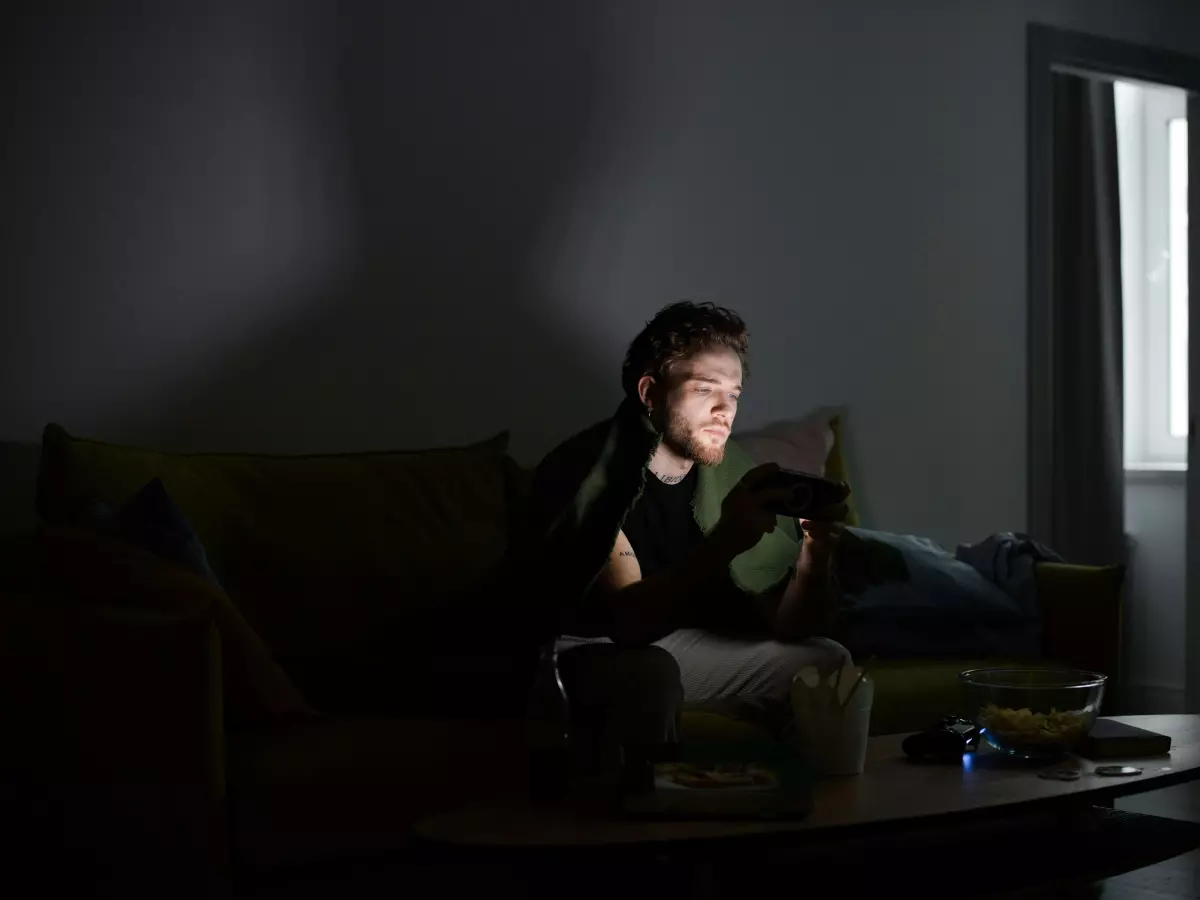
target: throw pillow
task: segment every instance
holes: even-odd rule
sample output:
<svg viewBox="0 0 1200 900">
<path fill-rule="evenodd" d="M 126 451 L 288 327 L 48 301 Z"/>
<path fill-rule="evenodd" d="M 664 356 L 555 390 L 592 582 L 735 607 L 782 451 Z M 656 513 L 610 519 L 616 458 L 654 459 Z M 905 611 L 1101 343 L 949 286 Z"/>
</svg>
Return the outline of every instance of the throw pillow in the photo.
<svg viewBox="0 0 1200 900">
<path fill-rule="evenodd" d="M 829 425 L 833 435 L 833 442 L 826 462 L 825 477 L 835 481 L 843 481 L 851 484 L 852 488 L 856 487 L 850 476 L 845 453 L 844 424 L 843 417 L 840 413 L 832 416 L 829 420 Z M 857 526 L 861 524 L 856 497 L 858 492 L 853 490 L 847 502 L 846 525 Z"/>
<path fill-rule="evenodd" d="M 313 714 L 313 710 L 227 595 L 208 563 L 203 546 L 186 518 L 173 502 L 159 479 L 152 479 L 119 511 L 101 502 L 88 503 L 76 524 L 130 543 L 163 559 L 184 567 L 207 581 L 214 587 L 214 620 L 222 641 L 222 672 L 226 722 L 232 729 L 274 719 Z"/>
<path fill-rule="evenodd" d="M 127 540 L 158 556 L 183 566 L 218 586 L 219 581 L 209 564 L 204 548 L 189 521 L 173 502 L 160 479 L 156 478 L 148 483 L 124 506 L 118 510 L 98 500 L 87 503 L 76 525 L 83 527 L 89 527 Z"/>
<path fill-rule="evenodd" d="M 834 443 L 834 435 L 827 417 L 815 415 L 800 419 L 778 422 L 737 437 L 737 443 L 758 464 L 773 462 L 785 468 L 821 475 L 825 474 L 826 462 Z"/>
<path fill-rule="evenodd" d="M 773 462 L 783 467 L 820 475 L 835 481 L 844 481 L 857 488 L 850 476 L 846 459 L 844 413 L 836 408 L 822 408 L 800 418 L 778 422 L 738 436 L 737 443 L 758 464 Z M 847 501 L 846 525 L 853 526 L 861 525 L 855 492 Z"/>
</svg>

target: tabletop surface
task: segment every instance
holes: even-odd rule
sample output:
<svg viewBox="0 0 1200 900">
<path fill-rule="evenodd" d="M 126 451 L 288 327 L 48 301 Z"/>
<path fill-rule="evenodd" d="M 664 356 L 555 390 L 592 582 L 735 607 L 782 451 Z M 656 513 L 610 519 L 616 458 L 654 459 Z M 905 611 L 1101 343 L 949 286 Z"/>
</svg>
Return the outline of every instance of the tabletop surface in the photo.
<svg viewBox="0 0 1200 900">
<path fill-rule="evenodd" d="M 865 770 L 861 775 L 819 779 L 813 789 L 814 811 L 799 821 L 656 821 L 537 808 L 519 802 L 444 812 L 418 823 L 416 834 L 422 838 L 451 844 L 517 848 L 681 841 L 879 825 L 890 822 L 937 821 L 988 810 L 1009 811 L 1058 800 L 1101 800 L 1107 796 L 1143 792 L 1200 777 L 1200 715 L 1113 716 L 1113 719 L 1172 737 L 1171 754 L 1153 758 L 1094 761 L 1073 759 L 1084 773 L 1076 782 L 1038 778 L 1038 768 L 1013 764 L 998 753 L 965 754 L 962 765 L 916 765 L 908 762 L 900 747 L 907 734 L 881 736 L 870 739 Z M 1092 774 L 1097 765 L 1131 765 L 1144 769 L 1141 775 L 1119 779 Z"/>
</svg>

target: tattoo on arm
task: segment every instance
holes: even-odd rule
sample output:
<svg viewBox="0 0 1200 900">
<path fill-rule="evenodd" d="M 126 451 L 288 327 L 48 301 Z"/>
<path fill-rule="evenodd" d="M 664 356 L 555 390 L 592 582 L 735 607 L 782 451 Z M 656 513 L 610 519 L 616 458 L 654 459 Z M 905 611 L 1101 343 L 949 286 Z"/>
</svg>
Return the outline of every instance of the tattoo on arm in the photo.
<svg viewBox="0 0 1200 900">
<path fill-rule="evenodd" d="M 635 553 L 631 550 L 623 550 L 618 552 L 618 556 L 623 557 L 629 557 L 631 558 L 635 556 Z"/>
</svg>

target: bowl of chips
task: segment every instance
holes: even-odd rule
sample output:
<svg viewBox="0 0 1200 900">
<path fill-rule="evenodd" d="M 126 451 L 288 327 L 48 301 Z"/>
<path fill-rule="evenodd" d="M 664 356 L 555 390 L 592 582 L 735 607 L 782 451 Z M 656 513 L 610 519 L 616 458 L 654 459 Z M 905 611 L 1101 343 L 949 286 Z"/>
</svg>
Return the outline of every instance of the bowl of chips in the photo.
<svg viewBox="0 0 1200 900">
<path fill-rule="evenodd" d="M 1103 698 L 1107 677 L 1098 673 L 1072 669 L 1046 668 L 979 668 L 960 673 L 960 682 L 963 688 L 966 716 L 974 720 L 984 740 L 1001 752 L 1024 758 L 1055 758 L 1070 752 L 1093 728 Z"/>
</svg>

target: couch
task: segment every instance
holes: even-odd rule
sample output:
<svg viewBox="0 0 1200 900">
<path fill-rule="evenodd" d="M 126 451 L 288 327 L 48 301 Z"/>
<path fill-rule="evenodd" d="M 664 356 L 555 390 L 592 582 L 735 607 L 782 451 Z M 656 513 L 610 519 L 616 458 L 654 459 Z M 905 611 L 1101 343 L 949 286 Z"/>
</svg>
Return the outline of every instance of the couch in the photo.
<svg viewBox="0 0 1200 900">
<path fill-rule="evenodd" d="M 6 771 L 27 773 L 17 797 L 32 804 L 43 789 L 58 797 L 53 814 L 71 819 L 70 859 L 103 875 L 136 870 L 139 878 L 170 877 L 174 894 L 226 885 L 251 886 L 327 863 L 402 857 L 412 821 L 445 805 L 523 790 L 523 690 L 530 677 L 521 597 L 501 590 L 497 577 L 512 526 L 520 517 L 529 475 L 508 454 L 504 435 L 463 448 L 330 455 L 175 454 L 80 439 L 51 424 L 43 435 L 37 489 L 38 534 L 9 540 L 0 563 L 7 684 L 14 686 L 19 733 L 33 737 L 14 749 Z M 1045 615 L 1043 658 L 1117 675 L 1122 569 L 1040 564 L 1036 573 Z M 219 584 L 138 547 L 73 527 L 75 511 L 90 499 L 118 505 L 157 477 L 193 526 Z M 980 659 L 877 661 L 873 733 L 916 730 L 956 707 L 956 674 Z M 683 738 L 744 734 L 752 726 L 710 713 L 688 713 Z M 841 447 L 832 448 L 829 469 L 846 473 Z M 38 828 L 27 828 L 30 854 L 38 847 Z"/>
</svg>

